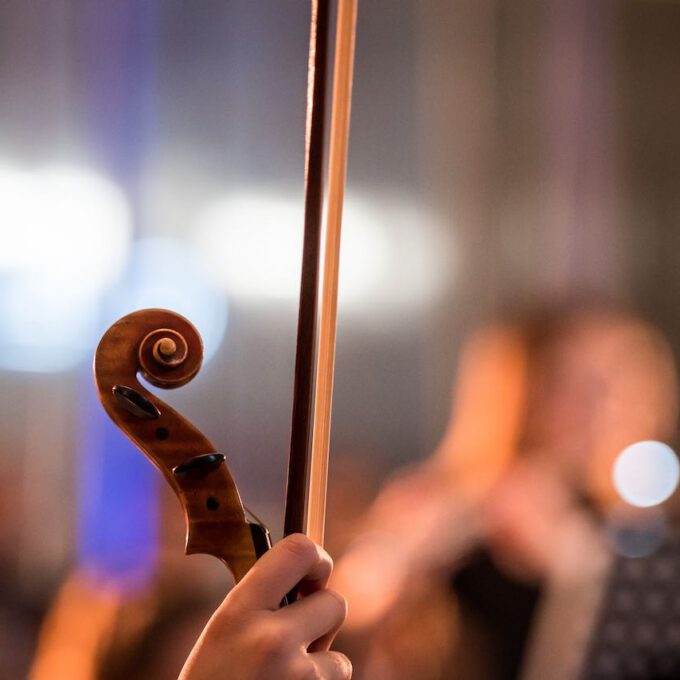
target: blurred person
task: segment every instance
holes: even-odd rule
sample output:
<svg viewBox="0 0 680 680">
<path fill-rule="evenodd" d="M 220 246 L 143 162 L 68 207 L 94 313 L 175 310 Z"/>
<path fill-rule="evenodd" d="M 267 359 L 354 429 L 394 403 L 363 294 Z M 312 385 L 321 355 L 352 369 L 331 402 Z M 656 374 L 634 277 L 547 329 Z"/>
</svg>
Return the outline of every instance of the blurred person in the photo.
<svg viewBox="0 0 680 680">
<path fill-rule="evenodd" d="M 351 664 L 343 654 L 330 650 L 330 646 L 346 615 L 346 604 L 341 596 L 326 586 L 333 567 L 328 553 L 303 536 L 295 535 L 283 539 L 261 558 L 241 581 L 232 589 L 204 627 L 179 675 L 180 680 L 215 680 L 223 678 L 237 678 L 241 680 L 298 679 L 348 680 L 351 676 Z M 45 626 L 37 657 L 30 676 L 34 680 L 65 678 L 71 679 L 108 677 L 108 669 L 102 664 L 101 655 L 120 605 L 115 590 L 90 590 L 75 581 L 68 584 Z M 147 659 L 137 659 L 137 667 L 128 668 L 125 678 L 152 677 L 156 680 L 166 677 L 176 677 L 176 670 L 170 675 L 162 675 L 162 663 L 151 670 Z M 300 585 L 300 599 L 281 609 L 280 604 L 284 597 L 296 584 Z M 111 657 L 108 662 L 115 666 L 116 660 Z"/>
<path fill-rule="evenodd" d="M 611 467 L 619 452 L 632 442 L 649 439 L 671 441 L 675 433 L 677 391 L 674 360 L 665 339 L 655 329 L 631 315 L 616 311 L 577 308 L 540 314 L 481 330 L 468 341 L 462 354 L 452 416 L 441 445 L 430 459 L 393 479 L 378 496 L 358 536 L 338 565 L 333 583 L 347 595 L 350 605 L 346 646 L 361 637 L 365 656 L 354 659 L 358 677 L 398 680 L 440 678 L 564 678 L 579 676 L 614 556 L 606 536 L 606 519 L 620 508 L 611 480 Z M 407 654 L 403 641 L 410 640 Z"/>
</svg>

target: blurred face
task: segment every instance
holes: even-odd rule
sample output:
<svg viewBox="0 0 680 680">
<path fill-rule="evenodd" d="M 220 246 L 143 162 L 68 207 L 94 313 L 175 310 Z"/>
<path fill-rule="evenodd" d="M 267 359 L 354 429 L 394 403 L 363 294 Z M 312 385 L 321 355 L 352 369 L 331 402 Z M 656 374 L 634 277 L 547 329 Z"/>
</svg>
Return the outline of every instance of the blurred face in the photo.
<svg viewBox="0 0 680 680">
<path fill-rule="evenodd" d="M 529 453 L 538 456 L 575 484 L 582 480 L 585 467 L 598 439 L 611 384 L 607 379 L 607 368 L 601 360 L 596 334 L 582 328 L 575 328 L 550 344 L 532 363 L 530 378 L 524 440 Z"/>
<path fill-rule="evenodd" d="M 523 448 L 527 454 L 538 457 L 569 483 L 582 489 L 596 466 L 606 478 L 616 455 L 629 444 L 644 439 L 667 439 L 672 436 L 676 414 L 676 392 L 673 362 L 665 345 L 646 327 L 638 323 L 617 318 L 593 317 L 575 321 L 543 346 L 530 360 L 529 384 Z"/>
</svg>

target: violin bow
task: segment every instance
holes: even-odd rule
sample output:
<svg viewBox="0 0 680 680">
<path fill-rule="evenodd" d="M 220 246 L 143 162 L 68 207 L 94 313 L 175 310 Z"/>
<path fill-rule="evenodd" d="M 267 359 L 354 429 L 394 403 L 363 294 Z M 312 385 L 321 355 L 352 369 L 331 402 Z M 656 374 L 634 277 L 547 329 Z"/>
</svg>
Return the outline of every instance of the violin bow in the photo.
<svg viewBox="0 0 680 680">
<path fill-rule="evenodd" d="M 311 0 L 311 10 L 305 142 L 305 179 L 304 230 L 293 395 L 291 432 L 284 523 L 284 535 L 304 532 L 312 416 L 312 401 L 316 339 L 319 268 L 323 203 L 326 90 L 330 0 Z"/>
<path fill-rule="evenodd" d="M 314 415 L 312 449 L 307 517 L 307 535 L 319 544 L 323 546 L 324 536 L 329 455 L 337 321 L 340 243 L 349 136 L 357 8 L 357 0 L 339 0 L 338 11 L 330 141 L 329 174 L 327 214 L 324 249 L 324 264 L 322 274 L 322 296 L 319 335 L 319 346 L 315 382 Z"/>
<path fill-rule="evenodd" d="M 327 42 L 328 0 L 313 0 L 307 104 L 305 195 L 305 228 L 301 280 L 293 406 L 284 533 L 304 532 L 319 544 L 323 544 L 325 520 L 336 337 L 340 242 L 347 160 L 357 9 L 357 0 L 338 0 L 330 138 L 329 176 L 323 263 L 320 320 L 317 346 L 316 330 L 319 281 L 319 257 L 323 196 L 323 160 L 325 81 Z M 315 350 L 318 346 L 315 371 Z M 309 468 L 309 488 L 306 482 Z"/>
<path fill-rule="evenodd" d="M 150 309 L 132 312 L 108 328 L 95 351 L 94 374 L 99 397 L 108 415 L 164 475 L 183 507 L 186 526 L 186 554 L 207 553 L 223 561 L 237 583 L 271 544 L 268 530 L 243 503 L 227 464 L 227 459 L 193 424 L 144 386 L 138 375 L 157 387 L 172 389 L 186 385 L 199 371 L 204 353 L 199 333 L 187 319 L 169 310 Z M 324 100 L 328 22 L 328 0 L 312 0 L 305 177 L 305 233 L 301 290 L 302 294 L 296 362 L 293 426 L 286 507 L 286 534 L 306 529 L 315 540 L 322 543 L 326 486 L 337 301 L 339 239 L 346 160 L 356 0 L 339 0 L 336 59 L 332 114 L 327 229 L 325 241 L 321 321 L 313 408 L 315 429 L 310 481 L 315 488 L 306 493 L 316 326 L 323 189 Z"/>
</svg>

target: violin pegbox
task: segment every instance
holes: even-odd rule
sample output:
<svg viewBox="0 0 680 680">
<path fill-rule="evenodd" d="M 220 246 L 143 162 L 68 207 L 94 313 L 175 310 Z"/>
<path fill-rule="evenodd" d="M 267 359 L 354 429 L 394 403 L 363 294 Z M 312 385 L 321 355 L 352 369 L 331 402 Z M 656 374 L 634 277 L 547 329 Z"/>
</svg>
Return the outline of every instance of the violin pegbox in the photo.
<svg viewBox="0 0 680 680">
<path fill-rule="evenodd" d="M 130 313 L 112 325 L 103 336 L 95 353 L 94 368 L 95 380 L 101 402 L 113 421 L 161 472 L 176 494 L 183 508 L 187 531 L 185 553 L 209 553 L 226 563 L 237 583 L 269 545 L 268 532 L 262 525 L 248 522 L 244 507 L 224 455 L 190 422 L 166 403 L 143 386 L 138 375 L 157 387 L 172 389 L 186 385 L 200 370 L 203 354 L 202 340 L 196 328 L 184 317 L 169 310 L 149 309 Z"/>
</svg>

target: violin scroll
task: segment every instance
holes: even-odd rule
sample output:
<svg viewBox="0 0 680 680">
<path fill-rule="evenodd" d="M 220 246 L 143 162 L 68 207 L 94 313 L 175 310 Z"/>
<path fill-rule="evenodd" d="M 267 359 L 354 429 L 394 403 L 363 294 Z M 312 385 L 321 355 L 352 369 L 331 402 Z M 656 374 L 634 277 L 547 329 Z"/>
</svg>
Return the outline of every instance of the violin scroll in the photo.
<svg viewBox="0 0 680 680">
<path fill-rule="evenodd" d="M 203 354 L 202 340 L 196 328 L 185 318 L 169 310 L 149 309 L 129 314 L 113 324 L 103 336 L 95 354 L 94 366 L 95 380 L 101 402 L 114 423 L 125 433 L 162 473 L 178 497 L 183 508 L 187 528 L 186 553 L 208 553 L 227 564 L 235 580 L 239 581 L 256 560 L 270 545 L 266 527 L 247 521 L 243 504 L 223 454 L 189 421 L 150 391 L 140 382 L 138 375 L 157 387 L 173 389 L 187 384 L 199 371 Z"/>
<path fill-rule="evenodd" d="M 156 386 L 168 389 L 180 387 L 188 383 L 200 370 L 203 354 L 202 341 L 196 329 L 187 321 L 181 317 L 177 321 L 180 330 L 168 328 L 157 328 L 148 333 L 139 345 L 138 356 L 141 374 L 147 381 Z"/>
</svg>

